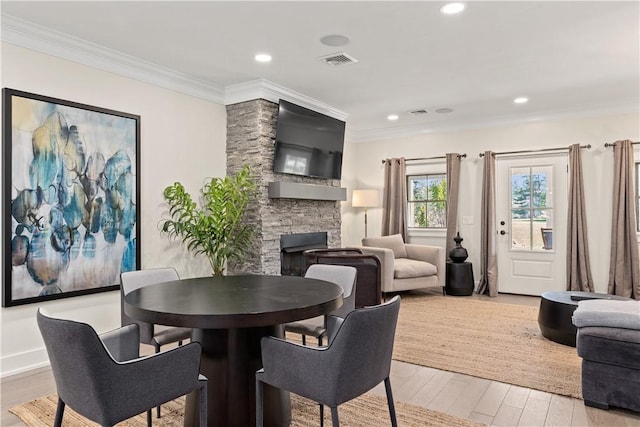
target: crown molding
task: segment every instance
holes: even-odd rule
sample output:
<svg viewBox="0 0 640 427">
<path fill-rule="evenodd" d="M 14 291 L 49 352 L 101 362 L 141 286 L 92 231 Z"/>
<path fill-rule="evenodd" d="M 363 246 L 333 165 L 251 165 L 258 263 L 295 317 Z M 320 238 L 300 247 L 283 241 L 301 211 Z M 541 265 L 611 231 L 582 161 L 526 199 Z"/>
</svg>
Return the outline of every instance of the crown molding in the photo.
<svg viewBox="0 0 640 427">
<path fill-rule="evenodd" d="M 379 141 L 384 140 L 406 138 L 422 135 L 442 133 L 449 133 L 481 129 L 506 127 L 535 122 L 574 119 L 621 114 L 640 114 L 640 107 L 634 103 L 623 105 L 603 106 L 579 110 L 550 112 L 543 114 L 524 116 L 504 116 L 490 120 L 476 121 L 467 121 L 462 124 L 451 125 L 451 123 L 433 124 L 426 123 L 408 126 L 399 126 L 386 128 L 359 130 L 350 130 L 347 125 L 346 140 L 354 143 Z"/>
<path fill-rule="evenodd" d="M 123 76 L 215 103 L 227 105 L 257 99 L 264 99 L 277 103 L 281 98 L 346 122 L 348 114 L 322 102 L 264 79 L 258 79 L 221 88 L 207 81 L 157 65 L 87 41 L 33 23 L 2 12 L 0 16 L 0 41 L 8 43 Z M 347 124 L 346 139 L 351 142 L 362 142 L 395 139 L 427 134 L 456 132 L 475 129 L 509 126 L 531 122 L 617 114 L 638 113 L 638 105 L 633 102 L 627 105 L 603 105 L 598 107 L 576 111 L 549 111 L 535 116 L 521 117 L 507 116 L 484 121 L 465 122 L 454 126 L 450 123 L 434 124 L 423 123 L 418 125 L 359 130 L 351 129 Z"/>
<path fill-rule="evenodd" d="M 282 98 L 338 119 L 345 121 L 347 114 L 317 100 L 264 79 L 259 79 L 222 88 L 207 81 L 154 64 L 97 44 L 53 30 L 19 18 L 3 13 L 0 22 L 0 37 L 2 41 L 105 71 L 109 72 L 213 102 L 227 105 L 262 98 L 276 103 Z"/>
<path fill-rule="evenodd" d="M 228 105 L 256 99 L 264 99 L 276 103 L 281 99 L 293 102 L 299 105 L 346 122 L 347 114 L 315 99 L 307 96 L 264 79 L 258 79 L 225 87 L 225 104 Z"/>
<path fill-rule="evenodd" d="M 224 103 L 224 90 L 219 87 L 208 82 L 119 52 L 3 13 L 0 25 L 2 41 L 109 72 L 220 104 Z"/>
</svg>

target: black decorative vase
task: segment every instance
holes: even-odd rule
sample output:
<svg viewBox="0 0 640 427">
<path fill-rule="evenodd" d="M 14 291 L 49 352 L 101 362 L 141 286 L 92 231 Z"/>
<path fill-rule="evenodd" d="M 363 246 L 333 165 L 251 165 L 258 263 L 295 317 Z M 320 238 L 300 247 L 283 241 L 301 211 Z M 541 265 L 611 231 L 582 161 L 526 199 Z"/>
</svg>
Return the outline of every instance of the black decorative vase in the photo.
<svg viewBox="0 0 640 427">
<path fill-rule="evenodd" d="M 456 246 L 449 251 L 449 258 L 455 263 L 461 263 L 465 261 L 468 257 L 468 253 L 466 249 L 459 244 L 464 240 L 460 236 L 459 231 L 454 239 Z"/>
</svg>

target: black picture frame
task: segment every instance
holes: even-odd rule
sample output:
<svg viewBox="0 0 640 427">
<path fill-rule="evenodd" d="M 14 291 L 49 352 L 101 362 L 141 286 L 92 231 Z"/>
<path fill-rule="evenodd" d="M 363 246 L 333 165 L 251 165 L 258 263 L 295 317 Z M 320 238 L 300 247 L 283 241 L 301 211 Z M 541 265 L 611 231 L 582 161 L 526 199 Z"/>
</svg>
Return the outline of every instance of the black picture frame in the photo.
<svg viewBox="0 0 640 427">
<path fill-rule="evenodd" d="M 120 286 L 120 272 L 139 269 L 141 257 L 140 148 L 140 116 L 99 107 L 7 88 L 2 89 L 2 168 L 3 227 L 2 258 L 3 279 L 2 306 L 7 307 L 115 290 Z"/>
</svg>

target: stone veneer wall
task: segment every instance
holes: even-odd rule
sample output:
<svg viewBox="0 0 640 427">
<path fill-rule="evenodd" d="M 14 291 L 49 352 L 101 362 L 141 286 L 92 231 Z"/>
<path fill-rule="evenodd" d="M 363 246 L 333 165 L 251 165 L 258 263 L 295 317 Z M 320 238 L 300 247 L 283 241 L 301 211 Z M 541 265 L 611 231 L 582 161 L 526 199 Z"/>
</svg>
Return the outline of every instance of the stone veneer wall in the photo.
<svg viewBox="0 0 640 427">
<path fill-rule="evenodd" d="M 272 102 L 261 99 L 227 105 L 227 142 L 226 146 L 227 164 L 227 174 L 232 175 L 244 164 L 250 164 L 257 179 L 259 190 L 258 198 L 248 210 L 246 219 L 257 224 L 257 233 L 252 250 L 241 265 L 229 265 L 229 273 L 280 274 L 280 236 L 284 234 L 326 231 L 328 236 L 328 247 L 341 247 L 341 213 L 339 201 L 284 199 L 268 199 L 268 182 L 285 181 L 340 187 L 340 181 L 273 173 L 274 146 L 278 105 Z"/>
</svg>

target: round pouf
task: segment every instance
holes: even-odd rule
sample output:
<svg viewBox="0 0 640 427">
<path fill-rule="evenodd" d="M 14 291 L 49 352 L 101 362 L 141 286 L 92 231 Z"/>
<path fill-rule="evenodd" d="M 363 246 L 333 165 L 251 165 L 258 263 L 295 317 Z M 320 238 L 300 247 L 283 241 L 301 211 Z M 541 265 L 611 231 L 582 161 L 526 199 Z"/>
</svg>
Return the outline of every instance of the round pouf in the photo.
<svg viewBox="0 0 640 427">
<path fill-rule="evenodd" d="M 543 336 L 555 342 L 569 346 L 576 347 L 576 335 L 577 331 L 572 322 L 572 316 L 580 300 L 593 299 L 629 300 L 629 298 L 606 294 L 572 291 L 554 291 L 543 293 L 541 297 L 538 320 L 539 327 Z"/>
</svg>

